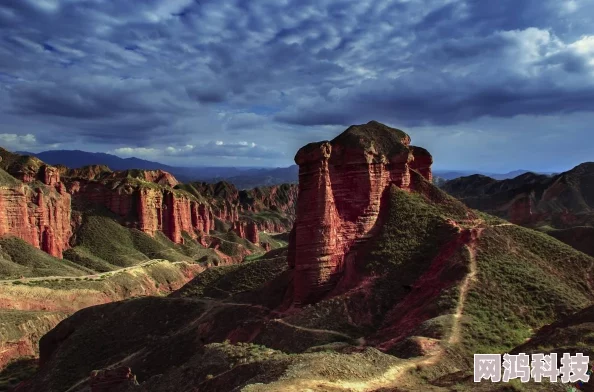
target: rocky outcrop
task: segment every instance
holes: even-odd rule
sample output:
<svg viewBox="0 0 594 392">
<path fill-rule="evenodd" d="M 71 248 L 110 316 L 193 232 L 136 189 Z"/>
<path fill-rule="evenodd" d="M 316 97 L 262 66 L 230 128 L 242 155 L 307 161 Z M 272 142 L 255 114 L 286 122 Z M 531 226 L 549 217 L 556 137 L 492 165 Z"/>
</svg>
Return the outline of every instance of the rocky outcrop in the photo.
<svg viewBox="0 0 594 392">
<path fill-rule="evenodd" d="M 58 169 L 54 167 L 46 165 L 43 165 L 40 169 L 38 177 L 45 185 L 56 186 L 60 181 L 60 174 Z"/>
<path fill-rule="evenodd" d="M 196 231 L 208 234 L 211 227 L 211 212 L 209 206 L 205 203 L 201 203 L 190 196 L 169 187 L 161 186 L 154 186 L 148 183 L 142 183 L 131 181 L 120 181 L 111 178 L 100 181 L 87 181 L 79 179 L 74 180 L 69 183 L 69 189 L 75 200 L 80 204 L 101 205 L 120 217 L 125 225 L 138 229 L 152 236 L 158 231 L 162 231 L 171 240 L 176 243 L 183 243 L 182 233 L 186 232 L 193 236 Z"/>
<path fill-rule="evenodd" d="M 255 222 L 251 221 L 249 222 L 237 221 L 233 223 L 231 229 L 240 237 L 246 239 L 251 242 L 257 245 L 259 244 L 259 227 Z"/>
<path fill-rule="evenodd" d="M 194 229 L 204 233 L 208 234 L 211 228 L 212 214 L 209 207 L 205 204 L 195 202 L 191 202 L 191 213 L 192 225 Z"/>
<path fill-rule="evenodd" d="M 385 191 L 393 184 L 403 189 L 408 189 L 410 185 L 410 170 L 415 159 L 415 149 L 419 158 L 416 166 L 429 180 L 431 176 L 430 156 L 426 151 L 410 147 L 410 137 L 404 132 L 373 121 L 364 125 L 353 126 L 331 141 L 308 144 L 299 150 L 294 160 L 299 166 L 299 193 L 296 218 L 289 245 L 289 266 L 294 269 L 293 303 L 297 305 L 314 302 L 334 287 L 342 276 L 349 273 L 349 267 L 353 267 L 357 246 L 365 241 L 372 233 L 380 216 Z"/>
<path fill-rule="evenodd" d="M 147 182 L 170 187 L 174 187 L 179 183 L 175 177 L 169 173 L 161 170 L 126 170 L 120 171 L 113 172 L 105 177 L 116 179 L 134 178 L 142 180 Z"/>
<path fill-rule="evenodd" d="M 2 180 L 0 184 L 0 236 L 12 235 L 20 238 L 56 257 L 62 258 L 62 252 L 69 248 L 69 242 L 72 232 L 70 224 L 71 216 L 71 199 L 61 181 L 59 169 L 45 164 L 37 158 L 13 154 L 0 148 L 0 176 Z"/>
<path fill-rule="evenodd" d="M 52 174 L 48 178 L 57 188 L 41 185 L 37 186 L 21 183 L 0 187 L 0 236 L 12 235 L 20 238 L 56 257 L 62 258 L 62 252 L 69 248 L 69 240 L 72 233 L 70 224 L 71 214 L 71 197 L 64 189 L 61 183 L 55 183 L 56 176 Z"/>
<path fill-rule="evenodd" d="M 137 206 L 138 220 L 139 230 L 140 230 L 152 236 L 162 228 L 163 216 L 163 193 L 159 190 L 148 188 L 140 188 L 138 194 L 138 198 L 139 198 Z"/>
<path fill-rule="evenodd" d="M 420 147 L 412 146 L 411 147 L 414 159 L 410 164 L 410 168 L 417 171 L 424 177 L 431 182 L 433 181 L 432 168 L 433 160 L 432 155 L 425 149 Z"/>
<path fill-rule="evenodd" d="M 58 168 L 62 176 L 67 177 L 79 179 L 90 180 L 99 180 L 102 176 L 111 174 L 113 172 L 107 166 L 103 165 L 90 165 L 75 169 L 69 169 L 68 167 L 59 165 Z"/>
<path fill-rule="evenodd" d="M 110 173 L 100 168 L 90 168 L 86 171 L 77 174 L 87 174 L 95 179 L 87 180 L 77 176 L 68 179 L 68 188 L 77 202 L 88 204 L 97 204 L 105 207 L 121 218 L 123 223 L 151 235 L 160 230 L 175 243 L 183 243 L 182 233 L 186 232 L 195 238 L 198 233 L 206 234 L 215 229 L 215 218 L 228 224 L 241 238 L 257 240 L 259 235 L 254 231 L 281 232 L 289 231 L 293 221 L 297 188 L 293 185 L 284 185 L 239 192 L 232 185 L 224 183 L 214 184 L 197 183 L 172 187 L 133 178 L 123 172 Z M 248 237 L 246 231 L 248 225 L 252 230 Z M 259 215 L 273 210 L 273 215 Z M 246 197 L 247 193 L 257 197 Z M 172 185 L 178 181 L 171 180 Z"/>
<path fill-rule="evenodd" d="M 245 229 L 245 223 L 237 221 L 234 221 L 232 225 L 231 230 L 233 230 L 238 236 L 242 238 L 246 238 Z"/>
<path fill-rule="evenodd" d="M 245 233 L 246 237 L 245 238 L 249 241 L 257 245 L 260 243 L 259 236 L 259 232 L 257 224 L 254 222 L 249 222 L 246 226 Z"/>
</svg>

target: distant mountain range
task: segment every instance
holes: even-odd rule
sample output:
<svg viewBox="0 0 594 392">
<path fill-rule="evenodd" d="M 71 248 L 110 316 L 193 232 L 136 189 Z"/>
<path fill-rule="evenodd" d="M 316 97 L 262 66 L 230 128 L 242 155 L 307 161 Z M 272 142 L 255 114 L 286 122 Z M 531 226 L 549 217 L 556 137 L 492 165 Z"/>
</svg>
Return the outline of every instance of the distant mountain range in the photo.
<svg viewBox="0 0 594 392">
<path fill-rule="evenodd" d="M 114 170 L 142 169 L 147 170 L 164 170 L 174 175 L 181 182 L 199 181 L 210 182 L 225 181 L 230 182 L 240 189 L 246 189 L 266 185 L 275 185 L 283 183 L 296 183 L 298 179 L 298 166 L 294 165 L 282 168 L 203 167 L 176 167 L 157 162 L 141 159 L 135 157 L 127 158 L 121 158 L 113 154 L 88 152 L 77 150 L 51 150 L 38 153 L 20 151 L 19 154 L 32 155 L 52 165 L 62 164 L 71 168 L 78 168 L 92 164 L 105 165 Z M 506 173 L 494 173 L 477 171 L 447 170 L 434 170 L 434 175 L 437 179 L 436 183 L 443 183 L 444 181 L 475 174 L 482 174 L 498 180 L 510 179 L 529 172 L 528 170 L 517 170 Z"/>
<path fill-rule="evenodd" d="M 19 151 L 18 154 L 35 156 L 47 163 L 53 165 L 60 164 L 72 168 L 78 168 L 90 165 L 105 165 L 114 170 L 142 169 L 147 170 L 162 170 L 173 174 L 179 181 L 186 182 L 196 181 L 215 182 L 224 180 L 232 183 L 240 189 L 252 188 L 258 186 L 297 182 L 298 176 L 298 167 L 295 165 L 283 168 L 258 168 L 224 167 L 176 167 L 156 162 L 133 157 L 129 158 L 121 158 L 113 154 L 87 152 L 79 150 L 51 150 L 38 153 Z"/>
<path fill-rule="evenodd" d="M 441 170 L 434 170 L 433 172 L 434 176 L 449 180 L 457 178 L 464 177 L 476 174 L 479 174 L 490 177 L 494 179 L 499 180 L 511 179 L 533 171 L 527 170 L 516 170 L 505 173 L 494 173 L 478 171 L 463 171 Z M 544 172 L 538 172 L 538 174 L 545 174 L 549 175 L 554 173 Z"/>
<path fill-rule="evenodd" d="M 457 178 L 441 184 L 442 189 L 462 201 L 468 206 L 508 220 L 513 223 L 541 230 L 585 253 L 594 257 L 594 162 L 585 162 L 568 171 L 553 176 L 531 173 L 525 173 L 510 179 L 500 180 L 482 175 L 474 175 Z"/>
</svg>

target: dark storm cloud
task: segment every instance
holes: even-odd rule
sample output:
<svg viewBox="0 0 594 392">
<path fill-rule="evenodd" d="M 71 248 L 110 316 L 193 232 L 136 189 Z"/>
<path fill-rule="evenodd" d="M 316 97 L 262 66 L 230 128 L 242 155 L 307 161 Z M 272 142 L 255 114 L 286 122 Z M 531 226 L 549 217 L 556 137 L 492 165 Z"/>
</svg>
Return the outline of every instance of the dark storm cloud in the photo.
<svg viewBox="0 0 594 392">
<path fill-rule="evenodd" d="M 437 74 L 419 72 L 409 76 L 404 80 L 399 79 L 388 83 L 371 82 L 362 84 L 345 96 L 335 100 L 316 100 L 310 104 L 277 115 L 278 120 L 301 125 L 327 125 L 334 124 L 347 125 L 364 121 L 367 118 L 388 118 L 405 126 L 436 125 L 449 125 L 465 122 L 485 116 L 498 117 L 511 117 L 523 114 L 536 115 L 569 113 L 594 110 L 594 86 L 567 86 L 560 83 L 553 78 L 544 77 L 538 81 L 516 76 L 509 76 L 505 80 L 482 83 L 478 89 L 477 84 L 452 78 L 444 78 Z M 561 64 L 565 72 L 579 72 L 584 69 L 584 64 L 580 62 L 572 63 L 564 60 Z M 420 85 L 431 86 L 427 88 L 417 87 Z"/>
<path fill-rule="evenodd" d="M 97 83 L 87 80 L 79 84 L 63 83 L 23 83 L 14 88 L 10 93 L 14 107 L 19 113 L 26 115 L 36 114 L 85 119 L 112 118 L 128 114 L 148 114 L 154 111 L 157 105 L 144 99 L 141 89 L 126 89 L 118 88 L 117 84 L 126 85 L 124 81 L 110 81 L 106 84 Z M 173 108 L 163 104 L 158 110 L 162 112 L 174 112 Z"/>
<path fill-rule="evenodd" d="M 219 103 L 225 101 L 226 96 L 228 92 L 225 85 L 206 85 L 204 86 L 195 86 L 187 87 L 186 91 L 189 97 L 203 103 Z"/>
<path fill-rule="evenodd" d="M 173 0 L 119 1 L 110 0 L 6 0 L 0 3 L 0 124 L 4 125 L 6 143 L 77 143 L 169 157 L 218 156 L 280 160 L 287 164 L 300 144 L 337 129 L 320 127 L 315 132 L 302 126 L 344 126 L 376 119 L 398 126 L 464 126 L 484 119 L 505 120 L 518 116 L 569 115 L 594 112 L 594 38 L 590 37 L 594 4 L 586 0 L 408 0 L 362 0 L 215 1 Z"/>
</svg>

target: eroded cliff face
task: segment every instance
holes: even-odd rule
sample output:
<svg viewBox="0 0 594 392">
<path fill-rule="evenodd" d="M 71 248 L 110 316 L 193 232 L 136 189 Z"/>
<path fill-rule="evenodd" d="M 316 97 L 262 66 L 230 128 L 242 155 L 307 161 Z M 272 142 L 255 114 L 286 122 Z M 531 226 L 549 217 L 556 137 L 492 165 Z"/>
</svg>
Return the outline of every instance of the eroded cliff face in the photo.
<svg viewBox="0 0 594 392">
<path fill-rule="evenodd" d="M 110 179 L 99 182 L 76 179 L 69 184 L 69 189 L 75 200 L 81 203 L 100 205 L 105 207 L 120 217 L 127 226 L 136 228 L 152 236 L 158 231 L 162 231 L 169 239 L 176 243 L 183 243 L 182 233 L 186 232 L 196 238 L 196 232 L 208 234 L 211 228 L 212 212 L 209 206 L 205 203 L 201 203 L 191 197 L 166 186 L 153 186 L 148 183 L 120 182 L 116 179 Z"/>
<path fill-rule="evenodd" d="M 296 185 L 284 185 L 258 188 L 241 192 L 229 183 L 221 182 L 214 184 L 199 183 L 181 184 L 169 173 L 159 170 L 130 170 L 113 172 L 106 166 L 94 165 L 72 170 L 62 166 L 55 167 L 47 165 L 35 157 L 23 156 L 0 149 L 0 168 L 5 170 L 0 188 L 0 235 L 14 235 L 57 257 L 62 257 L 62 252 L 68 248 L 72 234 L 82 223 L 81 217 L 88 208 L 104 207 L 117 216 L 123 225 L 140 230 L 152 236 L 161 231 L 174 243 L 184 243 L 183 232 L 194 238 L 201 238 L 215 228 L 215 218 L 232 227 L 240 237 L 258 243 L 258 231 L 285 232 L 291 228 L 294 220 L 297 191 Z M 72 207 L 77 213 L 72 215 Z"/>
<path fill-rule="evenodd" d="M 294 280 L 293 303 L 297 305 L 314 302 L 335 287 L 341 277 L 348 276 L 354 264 L 358 246 L 373 235 L 381 213 L 386 190 L 393 184 L 403 189 L 410 189 L 410 168 L 417 168 L 427 179 L 431 179 L 431 157 L 427 150 L 410 147 L 410 137 L 405 133 L 376 122 L 371 122 L 365 125 L 353 126 L 331 141 L 309 144 L 298 151 L 295 160 L 299 167 L 299 195 L 297 205 L 296 218 L 289 245 L 289 266 L 294 269 Z M 414 164 L 416 150 L 418 162 Z"/>
<path fill-rule="evenodd" d="M 233 185 L 226 182 L 220 182 L 215 184 L 199 183 L 182 184 L 178 187 L 202 200 L 206 200 L 212 212 L 210 220 L 211 230 L 215 227 L 214 218 L 231 224 L 234 231 L 243 238 L 245 238 L 245 230 L 238 227 L 239 223 L 247 224 L 254 223 L 259 231 L 272 232 L 276 233 L 289 231 L 293 224 L 295 216 L 295 209 L 298 192 L 298 187 L 294 184 L 287 184 L 255 188 L 250 190 L 239 190 Z"/>
<path fill-rule="evenodd" d="M 410 164 L 410 168 L 419 172 L 424 177 L 431 182 L 433 178 L 431 168 L 433 163 L 433 159 L 430 153 L 425 149 L 420 147 L 414 146 L 410 146 L 413 154 L 414 160 Z"/>
<path fill-rule="evenodd" d="M 249 190 L 239 191 L 238 195 L 241 211 L 246 211 L 257 212 L 268 209 L 272 209 L 280 211 L 290 216 L 294 216 L 298 194 L 298 186 L 294 184 L 284 184 L 282 185 L 256 188 Z"/>
<path fill-rule="evenodd" d="M 257 240 L 259 236 L 254 231 L 285 232 L 292 226 L 297 190 L 296 185 L 284 185 L 240 192 L 233 185 L 225 183 L 211 184 L 198 183 L 176 187 L 170 186 L 179 183 L 170 174 L 158 171 L 150 172 L 139 171 L 129 172 L 109 172 L 99 166 L 68 172 L 74 176 L 68 179 L 68 190 L 79 204 L 101 205 L 120 217 L 125 225 L 138 229 L 152 236 L 159 230 L 175 243 L 183 243 L 183 231 L 195 238 L 203 234 L 208 234 L 215 229 L 215 218 L 227 223 L 241 238 Z M 255 221 L 249 218 L 254 214 L 270 210 L 277 211 L 287 217 L 282 221 L 263 219 Z M 245 194 L 255 194 L 257 197 L 245 198 Z M 246 227 L 250 227 L 252 231 L 247 234 Z"/>
<path fill-rule="evenodd" d="M 14 180 L 3 181 L 0 187 L 0 236 L 7 235 L 12 235 L 20 238 L 56 257 L 62 258 L 62 252 L 69 247 L 69 240 L 72 233 L 70 224 L 71 214 L 71 199 L 61 181 L 58 169 L 41 163 L 34 159 L 11 162 L 4 167 L 9 170 Z M 1 177 L 8 179 L 8 173 L 4 172 Z"/>
</svg>

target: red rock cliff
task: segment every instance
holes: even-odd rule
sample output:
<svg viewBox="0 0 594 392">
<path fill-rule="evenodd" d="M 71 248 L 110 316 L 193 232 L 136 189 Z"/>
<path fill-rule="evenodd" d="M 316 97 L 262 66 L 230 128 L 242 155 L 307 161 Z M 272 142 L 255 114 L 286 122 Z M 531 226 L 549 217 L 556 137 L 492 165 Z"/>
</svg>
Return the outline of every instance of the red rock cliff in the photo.
<svg viewBox="0 0 594 392">
<path fill-rule="evenodd" d="M 371 235 L 380 213 L 384 193 L 392 183 L 406 190 L 410 184 L 410 169 L 415 166 L 427 179 L 431 177 L 431 159 L 429 153 L 409 146 L 411 138 L 405 133 L 376 122 L 353 126 L 331 141 L 309 144 L 298 151 L 295 160 L 299 167 L 299 195 L 297 205 L 296 218 L 289 245 L 289 266 L 294 269 L 294 281 L 293 302 L 298 305 L 313 302 L 332 289 L 353 263 L 355 245 L 364 241 Z M 414 165 L 415 151 L 420 152 L 418 164 Z"/>
<path fill-rule="evenodd" d="M 69 189 L 75 199 L 82 203 L 86 203 L 102 205 L 120 217 L 127 226 L 136 228 L 152 236 L 158 231 L 162 231 L 171 240 L 176 243 L 183 243 L 182 231 L 194 236 L 195 230 L 208 234 L 211 226 L 211 213 L 210 208 L 207 204 L 198 202 L 190 196 L 174 190 L 168 186 L 152 186 L 147 183 L 123 179 L 116 172 L 114 176 L 110 175 L 100 181 L 76 179 L 69 183 Z M 163 178 L 173 177 L 169 175 Z"/>
<path fill-rule="evenodd" d="M 48 178 L 48 182 L 56 187 L 28 184 L 17 182 L 10 185 L 4 185 L 0 187 L 0 236 L 7 235 L 12 235 L 20 238 L 56 257 L 62 258 L 62 252 L 69 247 L 69 240 L 72 233 L 70 224 L 71 214 L 71 198 L 60 182 L 56 183 L 59 178 L 52 174 Z"/>
<path fill-rule="evenodd" d="M 76 169 L 69 169 L 64 166 L 55 167 L 47 165 L 35 157 L 13 154 L 0 148 L 0 167 L 8 172 L 3 174 L 0 190 L 0 235 L 14 235 L 55 256 L 62 257 L 62 252 L 68 248 L 73 227 L 82 224 L 79 213 L 72 220 L 71 201 L 82 211 L 94 205 L 103 206 L 118 216 L 121 224 L 138 229 L 152 236 L 161 231 L 174 242 L 183 243 L 183 231 L 196 238 L 208 233 L 215 227 L 215 217 L 231 225 L 240 236 L 255 243 L 259 242 L 259 231 L 283 232 L 292 226 L 297 192 L 295 185 L 285 185 L 259 188 L 248 191 L 238 191 L 232 184 L 221 182 L 216 184 L 196 183 L 187 185 L 181 184 L 170 174 L 164 171 L 130 170 L 113 172 L 106 166 L 94 165 Z M 271 211 L 271 216 L 257 214 Z"/>
<path fill-rule="evenodd" d="M 414 160 L 410 164 L 410 168 L 417 171 L 424 177 L 431 182 L 433 177 L 432 176 L 432 169 L 433 159 L 430 153 L 426 149 L 419 147 L 414 146 L 410 146 L 412 151 Z"/>
<path fill-rule="evenodd" d="M 246 237 L 245 238 L 249 241 L 257 245 L 260 243 L 259 238 L 259 234 L 258 225 L 254 222 L 249 222 L 246 226 L 245 233 Z"/>
<path fill-rule="evenodd" d="M 231 228 L 240 236 L 249 240 L 248 235 L 242 225 L 255 224 L 258 231 L 262 231 L 278 233 L 289 231 L 294 222 L 296 201 L 298 192 L 297 184 L 287 184 L 261 187 L 248 190 L 238 190 L 234 185 L 224 182 L 220 182 L 215 184 L 199 183 L 182 184 L 179 188 L 195 195 L 198 199 L 205 200 L 211 209 L 210 220 L 210 230 L 214 229 L 215 225 L 214 218 L 231 224 Z"/>
</svg>

